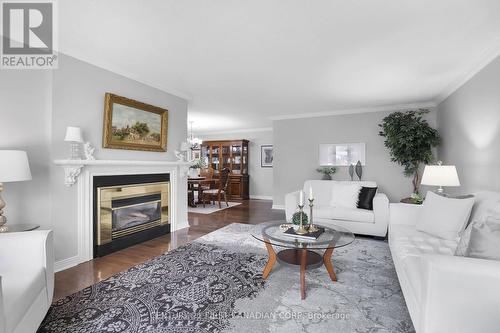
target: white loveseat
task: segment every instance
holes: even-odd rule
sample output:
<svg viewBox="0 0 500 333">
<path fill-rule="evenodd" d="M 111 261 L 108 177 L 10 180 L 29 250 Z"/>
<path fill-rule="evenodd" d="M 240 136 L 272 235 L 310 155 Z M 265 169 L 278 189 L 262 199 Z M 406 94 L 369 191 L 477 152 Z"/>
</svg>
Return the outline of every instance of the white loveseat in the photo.
<svg viewBox="0 0 500 333">
<path fill-rule="evenodd" d="M 53 240 L 51 231 L 31 231 L 0 234 L 0 333 L 32 333 L 36 332 L 47 312 L 52 302 L 54 283 L 54 269 Z"/>
<path fill-rule="evenodd" d="M 454 256 L 459 240 L 444 240 L 416 230 L 416 226 L 422 207 L 421 205 L 399 204 L 391 204 L 391 214 L 389 230 L 389 244 L 398 277 L 411 318 L 417 333 L 442 333 L 446 332 L 461 333 L 500 333 L 500 262 L 496 261 Z M 500 201 L 500 193 L 476 193 L 476 200 L 470 221 L 482 216 L 492 203 Z"/>
<path fill-rule="evenodd" d="M 373 200 L 373 211 L 369 210 L 356 208 L 334 207 L 330 205 L 333 187 L 338 185 L 347 183 L 351 184 L 355 183 L 365 187 L 377 187 L 377 183 L 370 181 L 360 181 L 356 182 L 350 181 L 316 180 L 306 180 L 303 189 L 307 196 L 310 187 L 312 187 L 314 195 L 314 207 L 313 216 L 316 223 L 327 226 L 332 225 L 336 225 L 344 227 L 356 234 L 370 235 L 381 237 L 386 237 L 389 218 L 389 201 L 386 195 L 382 193 L 377 193 Z M 286 194 L 285 199 L 286 220 L 290 221 L 297 208 L 297 204 L 299 196 L 299 191 Z M 306 203 L 305 211 L 308 213 L 309 208 Z"/>
</svg>

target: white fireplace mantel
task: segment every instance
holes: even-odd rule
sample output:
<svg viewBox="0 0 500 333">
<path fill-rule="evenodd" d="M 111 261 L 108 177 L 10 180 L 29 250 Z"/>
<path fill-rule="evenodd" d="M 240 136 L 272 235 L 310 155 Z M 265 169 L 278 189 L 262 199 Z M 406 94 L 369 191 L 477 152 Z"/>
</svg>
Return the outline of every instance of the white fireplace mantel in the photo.
<svg viewBox="0 0 500 333">
<path fill-rule="evenodd" d="M 165 173 L 170 174 L 170 187 L 172 195 L 170 197 L 170 212 L 169 219 L 171 232 L 189 227 L 187 216 L 187 176 L 191 163 L 184 161 L 155 161 L 133 160 L 53 160 L 54 164 L 65 169 L 65 184 L 69 187 L 77 183 L 77 202 L 75 206 L 77 213 L 77 255 L 57 262 L 55 266 L 56 272 L 89 260 L 93 259 L 93 180 L 94 176 L 113 175 Z"/>
<path fill-rule="evenodd" d="M 135 160 L 80 160 L 62 159 L 54 160 L 54 164 L 63 167 L 65 174 L 64 181 L 66 186 L 73 186 L 77 181 L 82 169 L 88 166 L 154 166 L 159 167 L 163 166 L 170 167 L 179 167 L 183 176 L 186 176 L 189 171 L 189 168 L 192 163 L 184 161 L 157 161 Z"/>
</svg>

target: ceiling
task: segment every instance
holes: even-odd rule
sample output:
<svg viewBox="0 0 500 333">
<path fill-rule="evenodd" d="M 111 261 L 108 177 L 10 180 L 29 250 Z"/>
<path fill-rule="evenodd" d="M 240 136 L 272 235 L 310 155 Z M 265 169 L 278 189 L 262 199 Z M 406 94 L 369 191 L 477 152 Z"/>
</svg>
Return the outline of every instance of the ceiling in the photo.
<svg viewBox="0 0 500 333">
<path fill-rule="evenodd" d="M 189 118 L 195 121 L 194 128 L 197 133 L 270 127 L 273 119 L 301 115 L 315 115 L 376 110 L 439 102 L 500 52 L 500 0 L 314 0 L 254 0 L 240 1 L 218 0 L 72 0 L 59 2 L 59 44 L 62 52 L 169 92 L 189 99 Z"/>
</svg>

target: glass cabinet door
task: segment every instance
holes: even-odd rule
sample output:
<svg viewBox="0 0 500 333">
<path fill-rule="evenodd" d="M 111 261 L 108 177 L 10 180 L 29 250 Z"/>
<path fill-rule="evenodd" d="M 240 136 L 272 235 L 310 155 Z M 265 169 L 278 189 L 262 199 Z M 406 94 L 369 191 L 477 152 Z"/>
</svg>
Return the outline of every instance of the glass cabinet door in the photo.
<svg viewBox="0 0 500 333">
<path fill-rule="evenodd" d="M 241 169 L 242 162 L 241 145 L 232 145 L 231 150 L 232 148 L 232 169 L 233 173 L 237 174 L 241 174 L 242 167 Z"/>
<path fill-rule="evenodd" d="M 242 154 L 241 158 L 242 168 L 242 174 L 248 174 L 248 147 L 247 145 L 243 145 L 242 148 Z"/>
<path fill-rule="evenodd" d="M 221 170 L 224 168 L 229 168 L 231 171 L 231 155 L 230 146 L 228 145 L 222 145 L 221 147 L 221 151 L 222 165 Z"/>
<path fill-rule="evenodd" d="M 210 166 L 210 150 L 208 146 L 202 146 L 201 151 L 201 155 L 202 161 L 203 161 L 205 166 L 208 167 Z"/>
<path fill-rule="evenodd" d="M 216 174 L 219 172 L 220 160 L 219 161 L 220 150 L 219 145 L 212 145 L 210 149 L 211 151 L 211 165 L 210 165 Z"/>
</svg>

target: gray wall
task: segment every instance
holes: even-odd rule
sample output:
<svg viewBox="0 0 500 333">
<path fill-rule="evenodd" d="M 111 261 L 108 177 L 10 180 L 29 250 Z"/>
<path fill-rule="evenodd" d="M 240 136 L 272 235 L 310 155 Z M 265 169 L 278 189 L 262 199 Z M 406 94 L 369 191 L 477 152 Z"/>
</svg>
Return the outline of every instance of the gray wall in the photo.
<svg viewBox="0 0 500 333">
<path fill-rule="evenodd" d="M 63 169 L 52 164 L 52 160 L 67 158 L 69 154 L 68 144 L 63 141 L 66 126 L 77 126 L 83 129 L 85 139 L 96 147 L 95 155 L 97 159 L 164 160 L 175 160 L 174 151 L 187 136 L 187 101 L 149 86 L 64 55 L 60 54 L 58 69 L 50 72 L 36 71 L 0 71 L 0 148 L 24 149 L 28 151 L 33 177 L 31 182 L 7 184 L 5 197 L 8 201 L 10 221 L 14 223 L 35 222 L 54 230 L 56 261 L 77 256 L 77 186 L 65 187 Z M 168 144 L 166 153 L 105 149 L 101 148 L 103 122 L 104 96 L 105 92 L 110 92 L 169 109 L 168 134 Z M 181 186 L 178 195 L 179 202 L 186 202 L 186 192 Z M 188 216 L 180 214 L 181 219 Z"/>
<path fill-rule="evenodd" d="M 320 179 L 321 175 L 314 170 L 318 167 L 318 144 L 323 143 L 349 143 L 362 142 L 366 143 L 366 165 L 363 169 L 363 179 L 376 181 L 382 193 L 386 193 L 391 201 L 398 201 L 412 193 L 411 179 L 403 176 L 403 168 L 390 161 L 389 153 L 384 147 L 383 138 L 378 135 L 379 131 L 378 125 L 390 112 L 374 112 L 369 113 L 298 119 L 281 120 L 273 122 L 274 152 L 274 183 L 273 204 L 278 206 L 284 204 L 284 197 L 286 193 L 302 188 L 304 181 L 310 179 Z M 348 167 L 338 167 L 337 173 L 332 178 L 339 180 L 349 180 Z M 433 127 L 436 123 L 436 116 L 433 110 L 426 118 Z"/>
<path fill-rule="evenodd" d="M 245 139 L 249 140 L 249 156 L 250 194 L 251 198 L 271 199 L 273 194 L 273 168 L 261 168 L 260 151 L 260 145 L 273 144 L 273 136 L 272 131 L 258 131 L 260 132 L 232 133 L 201 135 L 199 137 L 205 140 L 218 140 L 241 139 Z"/>
<path fill-rule="evenodd" d="M 7 204 L 5 211 L 9 224 L 36 223 L 47 229 L 52 227 L 50 203 L 50 182 L 49 178 L 50 162 L 51 84 L 51 72 L 36 70 L 1 70 L 0 75 L 0 149 L 18 149 L 27 151 L 33 180 L 24 182 L 6 183 L 2 195 Z"/>
<path fill-rule="evenodd" d="M 462 186 L 458 188 L 449 188 L 446 192 L 455 193 L 467 193 L 482 189 L 500 191 L 500 175 L 499 171 L 500 161 L 500 56 L 492 62 L 456 91 L 438 106 L 438 126 L 443 139 L 442 145 L 439 150 L 439 157 L 447 164 L 452 164 L 456 165 Z"/>
</svg>

